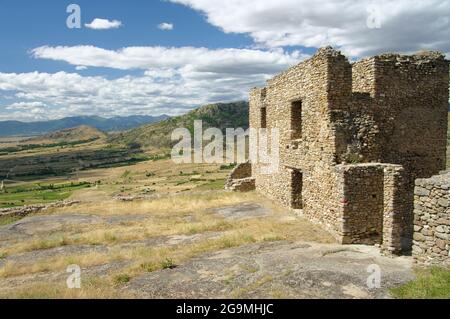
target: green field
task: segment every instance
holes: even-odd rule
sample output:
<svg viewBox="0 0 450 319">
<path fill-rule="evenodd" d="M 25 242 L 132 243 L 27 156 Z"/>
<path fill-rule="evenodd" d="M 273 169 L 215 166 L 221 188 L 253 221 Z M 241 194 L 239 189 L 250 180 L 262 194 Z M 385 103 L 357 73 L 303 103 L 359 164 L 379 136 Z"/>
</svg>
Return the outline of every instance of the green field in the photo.
<svg viewBox="0 0 450 319">
<path fill-rule="evenodd" d="M 41 185 L 33 183 L 27 184 L 24 186 L 19 186 L 8 188 L 7 187 L 6 192 L 0 193 L 0 208 L 18 207 L 19 206 L 36 204 L 47 203 L 66 199 L 70 197 L 73 191 L 91 187 L 90 183 L 83 182 L 81 183 L 71 183 L 53 184 Z"/>
<path fill-rule="evenodd" d="M 391 290 L 394 297 L 402 299 L 450 299 L 450 268 L 441 268 L 435 267 L 433 268 L 416 270 L 417 275 L 417 279 L 403 286 L 398 287 Z"/>
</svg>

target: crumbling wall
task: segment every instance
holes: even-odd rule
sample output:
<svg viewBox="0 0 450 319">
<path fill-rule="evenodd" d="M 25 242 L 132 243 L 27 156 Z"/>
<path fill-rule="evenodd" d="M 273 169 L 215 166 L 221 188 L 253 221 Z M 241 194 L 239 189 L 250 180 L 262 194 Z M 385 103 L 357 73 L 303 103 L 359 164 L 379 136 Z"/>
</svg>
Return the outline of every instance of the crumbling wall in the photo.
<svg viewBox="0 0 450 319">
<path fill-rule="evenodd" d="M 0 209 L 0 217 L 25 217 L 31 214 L 39 213 L 39 212 L 55 208 L 59 208 L 70 207 L 80 203 L 80 201 L 58 201 L 58 202 L 47 204 L 40 204 L 24 206 L 19 207 L 7 208 Z"/>
<path fill-rule="evenodd" d="M 375 69 L 375 99 L 381 119 L 379 124 L 380 128 L 382 151 L 382 162 L 402 165 L 411 177 L 411 185 L 416 178 L 428 178 L 445 169 L 446 162 L 448 98 L 449 74 L 449 67 L 444 55 L 434 52 L 424 52 L 420 54 L 408 56 L 393 54 L 386 54 L 374 57 Z"/>
<path fill-rule="evenodd" d="M 250 162 L 245 162 L 247 163 L 242 163 L 237 165 L 232 171 L 230 174 L 229 178 L 232 179 L 239 179 L 252 177 L 252 166 Z"/>
<path fill-rule="evenodd" d="M 245 162 L 247 163 L 242 163 L 236 166 L 232 171 L 225 185 L 225 189 L 233 191 L 242 192 L 246 192 L 250 191 L 255 190 L 255 180 L 252 176 L 252 166 L 250 162 Z"/>
<path fill-rule="evenodd" d="M 424 264 L 433 264 L 450 265 L 450 173 L 438 175 L 428 179 L 418 179 L 416 183 L 414 205 L 414 231 L 413 254 L 414 259 L 419 263 Z"/>
</svg>

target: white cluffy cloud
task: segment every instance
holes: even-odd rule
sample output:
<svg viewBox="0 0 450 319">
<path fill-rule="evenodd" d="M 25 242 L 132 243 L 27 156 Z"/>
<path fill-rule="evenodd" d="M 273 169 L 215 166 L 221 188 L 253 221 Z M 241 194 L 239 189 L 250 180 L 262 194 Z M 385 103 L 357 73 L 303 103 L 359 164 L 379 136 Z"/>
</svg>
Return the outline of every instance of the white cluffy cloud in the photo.
<svg viewBox="0 0 450 319">
<path fill-rule="evenodd" d="M 339 47 L 346 53 L 354 57 L 365 56 L 387 51 L 411 52 L 426 49 L 432 49 L 450 53 L 450 0 L 322 0 L 318 1 L 304 0 L 232 0 L 222 1 L 200 0 L 168 0 L 175 3 L 183 4 L 201 12 L 206 16 L 208 22 L 228 33 L 245 33 L 250 35 L 256 43 L 269 47 L 297 46 L 318 47 L 329 45 Z"/>
<path fill-rule="evenodd" d="M 116 29 L 122 26 L 122 22 L 117 20 L 113 20 L 111 21 L 107 19 L 105 19 L 95 18 L 91 23 L 85 24 L 86 27 L 91 29 L 98 30 Z"/>
<path fill-rule="evenodd" d="M 244 49 L 222 49 L 214 50 L 203 48 L 130 47 L 115 51 L 89 46 L 61 47 L 46 47 L 38 48 L 32 51 L 34 57 L 68 62 L 76 67 L 108 67 L 122 70 L 141 69 L 143 74 L 132 76 L 128 75 L 113 79 L 100 76 L 85 76 L 75 73 L 58 72 L 53 74 L 36 72 L 26 73 L 0 73 L 0 94 L 4 91 L 13 96 L 19 104 L 15 105 L 14 109 L 0 106 L 0 119 L 26 119 L 58 118 L 75 115 L 100 115 L 107 116 L 141 114 L 163 114 L 176 115 L 207 103 L 224 102 L 247 99 L 249 90 L 253 87 L 263 85 L 268 78 L 305 58 L 300 52 L 287 53 L 282 50 L 267 51 Z M 34 101 L 42 104 L 35 104 L 34 113 L 23 111 L 20 106 L 32 105 Z"/>
<path fill-rule="evenodd" d="M 174 29 L 174 25 L 172 23 L 168 23 L 164 22 L 166 23 L 162 23 L 158 25 L 158 29 L 166 31 L 170 31 Z"/>
<path fill-rule="evenodd" d="M 105 67 L 124 70 L 137 69 L 149 70 L 154 68 L 163 69 L 171 68 L 178 69 L 182 68 L 197 72 L 206 73 L 233 74 L 247 75 L 258 74 L 273 74 L 307 57 L 299 52 L 286 53 L 282 50 L 265 51 L 250 49 L 219 49 L 213 50 L 206 48 L 182 47 L 128 47 L 118 50 L 108 50 L 92 46 L 74 46 L 70 47 L 62 46 L 53 47 L 43 46 L 32 50 L 31 54 L 36 58 L 64 61 L 76 66 L 93 67 Z"/>
<path fill-rule="evenodd" d="M 32 110 L 38 108 L 43 108 L 48 106 L 44 103 L 40 102 L 16 102 L 18 103 L 14 103 L 6 107 L 7 110 Z"/>
</svg>

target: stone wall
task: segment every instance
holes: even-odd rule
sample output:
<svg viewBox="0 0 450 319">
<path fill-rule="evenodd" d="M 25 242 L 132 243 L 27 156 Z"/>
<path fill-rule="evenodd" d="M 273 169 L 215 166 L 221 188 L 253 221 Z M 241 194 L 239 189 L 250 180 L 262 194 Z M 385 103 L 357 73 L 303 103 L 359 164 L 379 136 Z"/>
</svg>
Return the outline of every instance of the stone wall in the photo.
<svg viewBox="0 0 450 319">
<path fill-rule="evenodd" d="M 288 70 L 268 81 L 266 88 L 253 90 L 250 95 L 250 127 L 261 128 L 261 108 L 266 108 L 266 123 L 267 129 L 277 128 L 280 132 L 280 159 L 281 165 L 278 173 L 269 175 L 261 174 L 261 165 L 257 163 L 253 165 L 253 176 L 256 180 L 256 187 L 258 191 L 288 207 L 292 207 L 291 169 L 296 169 L 302 172 L 303 176 L 302 187 L 303 213 L 313 220 L 319 222 L 334 232 L 338 232 L 337 226 L 341 217 L 339 209 L 335 204 L 338 200 L 337 189 L 338 185 L 336 173 L 333 167 L 336 153 L 336 139 L 335 130 L 331 124 L 331 113 L 329 107 L 329 100 L 333 99 L 335 107 L 344 106 L 348 94 L 340 93 L 345 86 L 346 92 L 351 93 L 351 68 L 346 58 L 330 48 L 320 49 L 314 57 Z M 293 103 L 301 100 L 301 139 L 292 140 L 292 133 L 295 129 L 291 116 Z M 338 65 L 347 74 L 347 78 L 342 78 L 339 72 L 335 71 L 333 67 Z M 336 93 L 331 96 L 330 92 Z"/>
<path fill-rule="evenodd" d="M 450 171 L 449 173 L 438 175 L 428 179 L 418 179 L 416 182 L 414 206 L 414 231 L 413 254 L 414 259 L 419 263 L 424 264 L 437 264 L 450 265 Z"/>
<path fill-rule="evenodd" d="M 375 244 L 381 245 L 383 251 L 389 254 L 397 254 L 408 249 L 411 243 L 412 233 L 411 235 L 412 225 L 408 224 L 410 218 L 408 214 L 412 200 L 412 192 L 406 187 L 407 179 L 403 167 L 399 165 L 376 163 L 368 163 L 366 164 L 340 165 L 336 166 L 342 188 L 340 193 L 342 197 L 340 204 L 343 210 L 342 232 L 340 234 L 342 243 Z"/>
<path fill-rule="evenodd" d="M 447 127 L 448 127 L 449 63 L 442 54 L 434 52 L 425 52 L 409 56 L 390 54 L 381 55 L 374 58 L 376 71 L 375 88 L 375 102 L 381 117 L 380 126 L 380 138 L 382 142 L 381 160 L 382 162 L 402 165 L 411 177 L 412 183 L 415 178 L 428 178 L 445 169 L 446 165 Z"/>
<path fill-rule="evenodd" d="M 343 197 L 341 201 L 343 209 L 343 225 L 342 242 L 348 244 L 355 243 L 380 244 L 382 240 L 383 216 L 384 169 L 382 165 L 376 164 L 360 164 L 358 165 L 341 165 L 337 167 L 340 174 L 341 180 L 343 187 Z"/>
<path fill-rule="evenodd" d="M 0 217 L 24 217 L 28 215 L 54 208 L 58 208 L 69 207 L 74 205 L 80 203 L 80 201 L 59 201 L 54 203 L 48 204 L 40 204 L 10 208 L 0 209 Z"/>
<path fill-rule="evenodd" d="M 408 176 L 403 167 L 399 165 L 392 165 L 384 164 L 383 207 L 383 225 L 382 250 L 388 254 L 399 254 L 402 252 L 408 252 L 411 250 L 413 226 L 411 220 L 413 201 L 413 191 L 410 187 Z"/>
<path fill-rule="evenodd" d="M 242 192 L 246 192 L 250 191 L 255 190 L 255 180 L 252 176 L 252 166 L 250 162 L 242 163 L 236 166 L 232 171 L 225 185 L 225 189 L 233 191 Z"/>
<path fill-rule="evenodd" d="M 418 177 L 430 177 L 445 168 L 449 70 L 444 54 L 429 52 L 408 56 L 389 54 L 369 58 L 352 64 L 339 52 L 328 47 L 320 49 L 313 57 L 291 68 L 269 80 L 265 88 L 254 88 L 250 94 L 250 128 L 278 129 L 280 133 L 280 170 L 270 175 L 261 174 L 262 164 L 253 163 L 253 177 L 258 191 L 288 207 L 296 209 L 302 208 L 301 213 L 308 218 L 323 225 L 342 242 L 362 242 L 373 236 L 372 242 L 382 243 L 386 251 L 398 252 L 400 245 L 404 248 L 411 242 L 413 218 L 412 212 L 414 179 Z M 345 206 L 346 197 L 352 200 Z M 369 166 L 350 167 L 365 164 Z"/>
</svg>

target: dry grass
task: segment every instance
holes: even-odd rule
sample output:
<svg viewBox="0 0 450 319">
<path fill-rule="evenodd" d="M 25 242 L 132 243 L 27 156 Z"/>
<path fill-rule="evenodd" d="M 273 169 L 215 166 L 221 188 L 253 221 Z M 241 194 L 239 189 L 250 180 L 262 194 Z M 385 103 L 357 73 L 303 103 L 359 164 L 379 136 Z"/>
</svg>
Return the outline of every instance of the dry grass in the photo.
<svg viewBox="0 0 450 319">
<path fill-rule="evenodd" d="M 178 245 L 171 247 L 159 247 L 155 248 L 145 247 L 123 248 L 115 242 L 120 241 L 128 242 L 116 234 L 117 238 L 106 253 L 93 253 L 78 255 L 56 257 L 31 264 L 19 265 L 8 263 L 0 270 L 0 277 L 4 278 L 43 272 L 64 270 L 68 265 L 75 264 L 85 267 L 102 265 L 122 260 L 133 261 L 134 265 L 127 270 L 134 276 L 143 271 L 153 271 L 161 269 L 165 260 L 169 259 L 177 263 L 181 263 L 191 258 L 207 252 L 216 251 L 222 249 L 235 247 L 250 243 L 271 241 L 286 240 L 292 241 L 299 240 L 329 243 L 335 242 L 330 235 L 306 222 L 297 221 L 287 222 L 277 221 L 275 216 L 271 218 L 230 222 L 225 222 L 219 218 L 210 224 L 200 224 L 204 231 L 221 231 L 221 237 L 216 239 L 205 239 L 190 245 Z M 171 234 L 190 234 L 188 224 L 183 224 L 182 228 L 169 230 Z M 106 238 L 102 244 L 111 244 Z M 159 236 L 167 233 L 162 232 L 154 235 Z M 96 237 L 99 242 L 103 237 Z M 198 227 L 195 232 L 201 232 Z M 8 249 L 7 254 L 13 254 Z M 17 246 L 30 248 L 31 246 Z"/>
<path fill-rule="evenodd" d="M 8 262 L 0 269 L 0 278 L 5 278 L 26 275 L 51 271 L 65 270 L 70 265 L 74 264 L 86 267 L 98 266 L 119 259 L 119 257 L 115 255 L 104 254 L 93 252 L 88 254 L 57 257 L 51 258 L 30 264 L 25 264 L 17 265 L 16 263 Z"/>
<path fill-rule="evenodd" d="M 64 283 L 56 284 L 42 283 L 27 285 L 14 290 L 4 292 L 0 292 L 0 298 L 3 299 L 119 299 L 117 298 L 126 299 L 136 298 L 136 296 L 116 289 L 115 284 L 108 278 L 104 279 L 94 278 L 82 282 L 83 288 L 81 289 L 68 289 Z"/>
<path fill-rule="evenodd" d="M 134 214 L 132 215 L 144 214 L 150 218 L 133 222 L 129 221 L 118 225 L 111 225 L 103 223 L 67 227 L 63 233 L 53 237 L 46 236 L 42 237 L 37 236 L 33 239 L 21 241 L 8 247 L 4 252 L 9 255 L 69 245 L 79 245 L 83 244 L 98 245 L 111 245 L 140 240 L 161 236 L 184 235 L 202 233 L 209 231 L 224 231 L 230 229 L 234 226 L 206 211 L 210 208 L 239 203 L 257 197 L 253 194 L 246 195 L 221 192 L 215 194 L 197 195 L 190 197 L 185 195 L 164 198 L 149 202 L 129 202 L 125 203 L 113 201 L 99 204 L 86 204 L 59 210 L 58 214 L 70 213 L 87 214 L 94 214 L 100 216 Z M 197 221 L 191 222 L 185 219 L 187 215 L 192 217 Z"/>
<path fill-rule="evenodd" d="M 0 270 L 0 280 L 22 280 L 23 284 L 5 289 L 0 294 L 0 298 L 122 298 L 135 297 L 123 293 L 120 288 L 123 284 L 144 273 L 170 268 L 202 254 L 252 243 L 283 240 L 293 241 L 298 240 L 328 243 L 335 241 L 329 234 L 303 220 L 292 218 L 289 212 L 272 204 L 255 193 L 232 193 L 221 191 L 191 192 L 176 194 L 171 191 L 159 198 L 144 201 L 122 202 L 112 200 L 108 194 L 115 189 L 110 182 L 101 189 L 92 189 L 80 191 L 79 195 L 83 198 L 86 191 L 91 193 L 90 201 L 72 207 L 47 210 L 46 215 L 81 214 L 96 215 L 105 222 L 67 226 L 54 234 L 37 235 L 30 239 L 18 241 L 1 250 L 5 257 L 58 247 L 78 245 L 101 245 L 106 251 L 79 254 L 65 255 L 19 263 L 6 262 Z M 24 278 L 32 278 L 34 274 L 64 273 L 68 265 L 77 264 L 83 269 L 91 269 L 97 266 L 111 265 L 121 261 L 126 262 L 118 268 L 112 267 L 105 277 L 83 278 L 82 289 L 71 290 L 64 287 L 66 282 L 30 284 Z M 211 212 L 212 208 L 234 205 L 245 202 L 255 202 L 262 203 L 272 211 L 269 217 L 245 220 L 226 220 Z M 191 241 L 155 246 L 135 244 L 142 241 L 181 235 L 188 236 L 196 236 L 196 241 Z M 172 171 L 166 162 L 156 164 L 160 170 L 150 169 L 157 174 L 151 178 L 163 180 L 169 184 L 174 184 L 180 173 Z M 147 166 L 140 164 L 127 175 L 127 183 L 139 183 Z M 124 222 L 108 223 L 107 220 L 115 216 L 129 216 L 142 215 L 137 219 L 129 218 Z M 115 168 L 113 176 L 120 177 L 125 173 L 126 168 Z M 196 172 L 195 166 L 183 169 L 187 175 Z M 109 191 L 105 191 L 105 187 L 112 187 Z"/>
<path fill-rule="evenodd" d="M 171 195 L 156 199 L 141 201 L 125 202 L 121 202 L 114 200 L 104 201 L 100 203 L 85 203 L 72 207 L 55 210 L 58 214 L 71 213 L 105 215 L 135 215 L 144 214 L 148 216 L 169 216 L 182 215 L 188 212 L 194 212 L 210 208 L 235 204 L 260 199 L 255 193 L 231 193 L 223 191 L 217 191 L 213 192 L 191 193 L 176 195 Z"/>
</svg>

